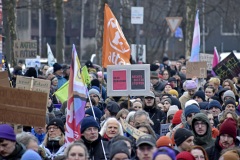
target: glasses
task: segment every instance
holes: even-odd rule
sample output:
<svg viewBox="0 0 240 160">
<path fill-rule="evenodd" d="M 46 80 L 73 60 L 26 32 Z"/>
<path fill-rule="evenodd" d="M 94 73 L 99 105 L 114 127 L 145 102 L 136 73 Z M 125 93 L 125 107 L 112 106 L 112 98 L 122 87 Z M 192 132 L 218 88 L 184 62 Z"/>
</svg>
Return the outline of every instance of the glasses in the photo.
<svg viewBox="0 0 240 160">
<path fill-rule="evenodd" d="M 202 122 L 198 122 L 194 123 L 194 126 L 198 127 L 201 126 L 206 126 L 206 123 Z"/>
<path fill-rule="evenodd" d="M 48 127 L 48 130 L 53 130 L 54 131 L 60 128 L 56 126 L 53 127 Z"/>
</svg>

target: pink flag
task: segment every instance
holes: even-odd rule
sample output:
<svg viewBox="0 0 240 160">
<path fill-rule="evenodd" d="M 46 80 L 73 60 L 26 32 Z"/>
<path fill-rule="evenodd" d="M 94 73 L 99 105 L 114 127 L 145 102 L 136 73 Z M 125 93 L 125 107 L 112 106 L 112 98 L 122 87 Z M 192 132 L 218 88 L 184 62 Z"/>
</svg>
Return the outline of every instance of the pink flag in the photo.
<svg viewBox="0 0 240 160">
<path fill-rule="evenodd" d="M 70 68 L 69 84 L 68 93 L 67 113 L 66 118 L 65 142 L 67 144 L 68 144 L 76 140 L 80 139 L 80 134 L 81 136 L 80 129 L 80 123 L 83 118 L 84 118 L 85 114 L 85 108 L 87 96 L 87 88 L 84 82 L 83 83 L 82 75 L 80 71 L 81 67 L 80 62 L 78 58 L 76 50 L 75 45 L 73 45 L 72 54 L 72 60 Z"/>
<path fill-rule="evenodd" d="M 212 69 L 219 63 L 219 55 L 217 51 L 216 47 L 214 47 L 214 56 L 212 62 Z M 215 72 L 212 70 L 212 73 L 211 71 L 212 75 L 216 76 Z"/>
</svg>

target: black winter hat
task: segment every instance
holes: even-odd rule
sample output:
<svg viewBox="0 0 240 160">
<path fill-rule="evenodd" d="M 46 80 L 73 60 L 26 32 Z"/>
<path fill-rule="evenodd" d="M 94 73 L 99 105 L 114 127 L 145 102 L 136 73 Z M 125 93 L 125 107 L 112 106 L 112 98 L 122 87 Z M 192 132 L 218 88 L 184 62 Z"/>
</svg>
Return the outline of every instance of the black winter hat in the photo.
<svg viewBox="0 0 240 160">
<path fill-rule="evenodd" d="M 63 121 L 59 118 L 55 118 L 51 120 L 47 126 L 47 131 L 48 129 L 48 127 L 52 125 L 54 125 L 58 127 L 59 127 L 59 128 L 63 134 L 65 134 L 64 125 Z"/>
<path fill-rule="evenodd" d="M 193 98 L 194 100 L 196 96 L 200 97 L 203 101 L 207 101 L 205 99 L 205 93 L 201 90 L 197 91 L 194 95 Z"/>
<path fill-rule="evenodd" d="M 116 154 L 121 153 L 125 153 L 128 157 L 129 159 L 130 157 L 130 155 L 127 144 L 123 141 L 125 140 L 119 140 L 119 141 L 112 143 L 110 147 L 111 149 L 110 156 L 110 160 L 112 160 L 112 159 Z"/>
<path fill-rule="evenodd" d="M 151 64 L 150 67 L 150 71 L 155 71 L 160 68 L 159 66 L 155 64 Z"/>
<path fill-rule="evenodd" d="M 81 130 L 81 133 L 83 133 L 86 129 L 90 127 L 94 127 L 98 128 L 98 132 L 100 129 L 100 127 L 98 123 L 94 118 L 95 117 L 90 116 L 83 118 L 83 119 L 81 123 L 81 128 L 80 126 Z"/>
<path fill-rule="evenodd" d="M 163 57 L 162 62 L 164 62 L 170 59 L 167 57 Z"/>
<path fill-rule="evenodd" d="M 108 111 L 112 114 L 117 114 L 119 112 L 120 108 L 118 104 L 119 103 L 113 102 L 115 101 L 112 101 L 108 102 L 108 103 L 106 107 Z"/>
<path fill-rule="evenodd" d="M 94 68 L 94 67 L 91 61 L 89 60 L 84 64 L 88 67 L 86 68 Z"/>
<path fill-rule="evenodd" d="M 174 140 L 177 146 L 179 146 L 187 139 L 192 136 L 194 136 L 192 132 L 189 130 L 184 128 L 181 128 L 177 129 L 174 135 Z"/>
<path fill-rule="evenodd" d="M 56 63 L 54 64 L 53 65 L 53 72 L 55 73 L 57 71 L 62 69 L 62 66 L 60 64 Z"/>
</svg>

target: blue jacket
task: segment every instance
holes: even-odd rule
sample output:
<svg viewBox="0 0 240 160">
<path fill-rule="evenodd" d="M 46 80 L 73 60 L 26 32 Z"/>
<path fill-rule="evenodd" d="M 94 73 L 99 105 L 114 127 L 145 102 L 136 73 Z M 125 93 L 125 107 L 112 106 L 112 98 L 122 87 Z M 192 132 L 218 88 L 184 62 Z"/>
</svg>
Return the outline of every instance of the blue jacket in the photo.
<svg viewBox="0 0 240 160">
<path fill-rule="evenodd" d="M 37 134 L 34 129 L 33 127 L 31 131 L 31 132 L 38 140 L 38 144 L 40 145 L 43 141 L 45 137 L 46 133 L 41 134 Z"/>
<path fill-rule="evenodd" d="M 56 74 L 56 76 L 58 80 L 58 89 L 64 84 L 68 81 L 63 77 L 61 76 L 57 76 Z"/>
</svg>

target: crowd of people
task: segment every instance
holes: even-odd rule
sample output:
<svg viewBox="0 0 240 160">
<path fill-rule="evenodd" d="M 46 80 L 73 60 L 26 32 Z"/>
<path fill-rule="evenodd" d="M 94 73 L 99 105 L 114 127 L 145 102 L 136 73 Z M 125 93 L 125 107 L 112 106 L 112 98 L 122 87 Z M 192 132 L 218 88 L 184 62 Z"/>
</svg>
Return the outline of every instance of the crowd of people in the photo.
<svg viewBox="0 0 240 160">
<path fill-rule="evenodd" d="M 185 160 L 240 160 L 240 106 L 239 102 L 240 84 L 240 78 L 236 77 L 233 79 L 220 79 L 219 77 L 209 74 L 206 79 L 194 77 L 190 79 L 186 79 L 186 59 L 182 55 L 174 65 L 167 57 L 163 58 L 161 64 L 158 60 L 150 64 L 150 84 L 151 91 L 141 96 L 112 97 L 107 95 L 107 75 L 95 68 L 93 64 L 89 61 L 85 64 L 88 68 L 91 84 L 88 89 L 89 95 L 85 108 L 85 116 L 82 120 L 80 126 L 81 138 L 68 145 L 65 142 L 65 130 L 67 101 L 61 103 L 54 93 L 69 79 L 70 69 L 69 65 L 61 65 L 56 63 L 51 67 L 44 65 L 38 72 L 33 68 L 29 68 L 24 74 L 20 65 L 15 67 L 13 73 L 13 87 L 15 87 L 16 76 L 19 75 L 50 80 L 51 84 L 46 116 L 46 127 L 3 124 L 0 125 L 0 160 L 71 160 Z M 124 129 L 121 119 L 122 120 L 137 130 L 142 134 L 137 138 L 135 137 L 133 131 Z"/>
</svg>

